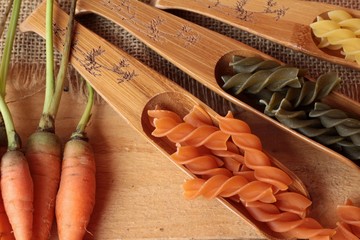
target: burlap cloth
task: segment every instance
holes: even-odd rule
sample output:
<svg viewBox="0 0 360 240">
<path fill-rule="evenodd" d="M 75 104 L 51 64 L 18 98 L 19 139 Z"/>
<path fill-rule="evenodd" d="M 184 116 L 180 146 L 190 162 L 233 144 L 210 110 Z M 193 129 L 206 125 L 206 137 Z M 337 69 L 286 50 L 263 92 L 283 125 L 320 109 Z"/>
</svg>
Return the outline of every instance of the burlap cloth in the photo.
<svg viewBox="0 0 360 240">
<path fill-rule="evenodd" d="M 310 75 L 315 78 L 325 72 L 332 70 L 337 71 L 342 80 L 340 91 L 344 94 L 355 100 L 360 101 L 360 71 L 355 70 L 326 62 L 289 49 L 244 31 L 235 28 L 223 23 L 195 14 L 178 11 L 171 11 L 175 14 L 213 30 L 229 36 L 264 52 L 288 64 L 307 69 Z M 78 21 L 114 44 L 120 47 L 138 59 L 174 81 L 194 94 L 204 101 L 208 103 L 209 99 L 214 103 L 222 104 L 213 100 L 220 97 L 205 88 L 158 55 L 124 30 L 112 23 L 98 16 L 92 15 L 77 17 Z M 19 33 L 17 35 L 13 55 L 12 67 L 10 75 L 13 83 L 20 90 L 26 89 L 30 91 L 34 90 L 35 86 L 43 86 L 45 75 L 45 41 L 40 37 L 33 33 Z M 360 0 L 313 0 L 356 9 L 360 9 Z M 42 0 L 23 0 L 22 9 L 20 20 L 21 21 L 32 12 Z M 69 80 L 67 86 L 70 90 L 78 89 L 77 77 L 74 75 L 74 71 L 69 71 Z M 69 0 L 59 0 L 59 4 L 67 13 L 71 5 Z M 0 0 L 1 3 L 0 8 L 1 14 L 3 14 L 8 1 Z M 3 38 L 0 43 L 2 50 L 4 43 Z M 218 106 L 212 106 L 213 108 L 218 109 Z M 56 54 L 58 60 L 60 55 Z"/>
</svg>

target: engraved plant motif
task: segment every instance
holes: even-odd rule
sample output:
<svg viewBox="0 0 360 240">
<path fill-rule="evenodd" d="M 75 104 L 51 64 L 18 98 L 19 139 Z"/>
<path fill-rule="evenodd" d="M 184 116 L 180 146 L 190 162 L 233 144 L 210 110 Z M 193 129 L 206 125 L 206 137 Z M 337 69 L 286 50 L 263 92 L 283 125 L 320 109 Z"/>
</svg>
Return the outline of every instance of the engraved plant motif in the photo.
<svg viewBox="0 0 360 240">
<path fill-rule="evenodd" d="M 165 20 L 159 17 L 158 17 L 151 20 L 147 27 L 148 31 L 148 35 L 152 40 L 156 41 L 160 41 L 161 37 L 162 38 L 161 34 L 162 36 L 161 30 L 160 32 L 159 27 Z"/>
<path fill-rule="evenodd" d="M 207 8 L 212 8 L 217 11 L 221 12 L 223 15 L 225 11 L 226 13 L 228 15 L 233 15 L 227 11 L 226 10 L 232 9 L 235 12 L 233 16 L 240 19 L 240 20 L 247 21 L 251 21 L 255 19 L 256 17 L 255 13 L 263 13 L 271 15 L 274 15 L 276 21 L 283 17 L 289 9 L 288 7 L 283 6 L 279 6 L 277 1 L 275 0 L 266 0 L 265 5 L 261 11 L 254 11 L 246 9 L 246 5 L 252 0 L 240 0 L 236 1 L 234 6 L 232 7 L 227 6 L 221 4 L 221 0 L 217 0 L 213 1 L 209 0 L 208 2 L 212 2 L 211 4 L 207 3 L 203 3 L 205 1 L 195 0 L 198 4 L 206 4 Z"/>
<path fill-rule="evenodd" d="M 185 44 L 186 46 L 191 45 L 193 45 L 197 43 L 199 39 L 199 35 L 193 33 L 192 29 L 188 26 L 187 25 L 183 25 L 179 31 L 178 30 L 177 37 L 182 39 L 185 40 Z"/>
<path fill-rule="evenodd" d="M 76 55 L 73 56 L 87 72 L 94 76 L 101 76 L 103 71 L 109 71 L 117 75 L 117 82 L 120 83 L 134 79 L 137 75 L 134 69 L 129 70 L 131 67 L 127 59 L 120 59 L 117 63 L 112 65 L 113 66 L 108 66 L 103 64 L 99 61 L 99 57 L 100 57 L 106 54 L 104 49 L 100 45 L 96 48 L 92 48 L 91 50 L 84 50 L 79 47 L 78 44 L 79 41 L 77 33 L 74 33 L 74 38 L 72 46 L 73 51 L 78 52 L 81 57 L 79 57 Z M 65 31 L 58 26 L 56 29 L 56 36 L 60 38 L 60 39 L 64 38 Z"/>
<path fill-rule="evenodd" d="M 247 0 L 240 0 L 236 2 L 235 11 L 237 14 L 237 18 L 238 18 L 245 21 L 249 21 L 251 18 L 253 14 L 253 12 L 245 10 L 244 8 L 245 4 L 246 6 Z"/>
<path fill-rule="evenodd" d="M 273 0 L 268 0 L 266 8 L 264 9 L 264 13 L 276 14 L 276 20 L 278 20 L 285 15 L 287 10 L 289 10 L 290 9 L 283 6 L 280 8 L 276 8 L 277 6 L 277 2 Z"/>
<path fill-rule="evenodd" d="M 145 34 L 153 41 L 164 43 L 168 40 L 182 41 L 185 46 L 196 44 L 199 40 L 199 36 L 193 30 L 189 29 L 185 26 L 181 26 L 170 31 L 166 30 L 160 26 L 166 24 L 166 20 L 159 15 L 149 20 L 137 19 L 136 16 L 137 12 L 142 10 L 136 4 L 132 4 L 132 0 L 122 0 L 118 1 L 106 0 L 101 0 L 102 5 L 111 11 L 117 14 L 122 21 L 127 21 L 126 24 L 130 24 L 137 28 L 138 31 Z"/>
<path fill-rule="evenodd" d="M 110 0 L 102 0 L 101 2 L 102 4 L 110 9 L 115 12 L 118 12 L 122 19 L 123 20 L 130 20 L 135 18 L 135 12 L 132 11 L 132 8 L 130 0 L 122 0 L 117 4 Z"/>
<path fill-rule="evenodd" d="M 106 51 L 100 48 L 102 47 L 100 45 L 97 49 L 93 49 L 90 51 L 85 53 L 84 55 L 84 59 L 82 60 L 80 60 L 81 65 L 90 73 L 95 76 L 99 76 L 101 71 L 102 70 L 100 70 L 102 66 L 96 61 L 96 58 L 101 55 Z"/>
<path fill-rule="evenodd" d="M 118 83 L 119 83 L 127 81 L 134 79 L 137 75 L 135 71 L 136 70 L 128 71 L 130 70 L 126 70 L 130 65 L 127 59 L 121 59 L 117 64 L 113 65 L 112 69 L 108 69 L 121 76 L 117 79 Z M 125 71 L 124 69 L 125 68 Z"/>
</svg>

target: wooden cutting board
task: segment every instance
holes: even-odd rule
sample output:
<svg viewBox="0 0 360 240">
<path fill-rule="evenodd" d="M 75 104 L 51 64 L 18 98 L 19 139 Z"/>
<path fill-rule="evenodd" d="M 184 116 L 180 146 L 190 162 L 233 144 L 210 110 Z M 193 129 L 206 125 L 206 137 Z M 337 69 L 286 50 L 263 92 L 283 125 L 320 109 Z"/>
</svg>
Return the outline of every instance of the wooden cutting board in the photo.
<svg viewBox="0 0 360 240">
<path fill-rule="evenodd" d="M 113 110 L 105 103 L 99 103 L 94 106 L 92 118 L 88 127 L 88 135 L 96 153 L 97 171 L 97 195 L 95 209 L 85 239 L 236 239 L 260 239 L 258 234 L 244 222 L 233 214 L 216 200 L 211 201 L 200 199 L 189 201 L 183 199 L 181 186 L 187 176 L 159 152 L 138 133 L 134 130 Z M 44 94 L 42 83 L 30 90 L 19 89 L 9 85 L 7 97 L 7 101 L 12 112 L 16 127 L 22 139 L 24 146 L 29 135 L 36 129 L 42 109 Z M 76 98 L 68 92 L 64 92 L 56 123 L 56 131 L 64 143 L 76 126 L 85 105 L 84 98 Z M 51 239 L 57 239 L 56 227 L 54 226 Z"/>
</svg>

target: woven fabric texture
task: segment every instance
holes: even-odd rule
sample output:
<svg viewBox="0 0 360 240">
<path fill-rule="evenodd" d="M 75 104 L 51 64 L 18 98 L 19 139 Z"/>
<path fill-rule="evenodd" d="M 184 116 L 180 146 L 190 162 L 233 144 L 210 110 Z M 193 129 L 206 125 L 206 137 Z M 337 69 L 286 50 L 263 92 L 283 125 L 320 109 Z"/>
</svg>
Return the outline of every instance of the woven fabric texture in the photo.
<svg viewBox="0 0 360 240">
<path fill-rule="evenodd" d="M 309 73 L 309 75 L 315 78 L 324 72 L 333 71 L 337 71 L 342 80 L 341 88 L 338 90 L 356 101 L 360 101 L 360 71 L 337 65 L 297 52 L 257 36 L 212 19 L 188 12 L 178 11 L 170 11 L 174 14 L 210 29 L 233 38 L 276 58 L 288 64 L 306 69 Z M 139 41 L 129 33 L 107 20 L 95 15 L 86 15 L 77 17 L 78 21 L 95 32 L 114 44 L 120 47 L 141 61 L 180 85 L 207 103 L 211 99 L 214 104 L 223 104 L 212 100 L 219 98 L 215 94 L 206 89 Z M 33 33 L 24 33 L 18 32 L 16 38 L 15 46 L 13 52 L 11 76 L 15 79 L 14 84 L 19 88 L 31 88 L 32 86 L 42 84 L 45 77 L 45 41 L 40 37 Z M 24 19 L 40 4 L 41 0 L 23 0 L 20 22 Z M 360 9 L 360 1 L 356 0 L 315 0 L 317 1 L 346 7 L 356 9 Z M 70 7 L 70 0 L 58 0 L 60 6 L 67 12 Z M 0 13 L 4 13 L 8 1 L 0 0 Z M 76 85 L 77 78 L 70 74 L 69 79 L 71 80 L 69 86 Z M 3 37 L 0 42 L 1 51 L 5 42 Z M 58 63 L 61 55 L 57 53 L 55 55 Z"/>
</svg>

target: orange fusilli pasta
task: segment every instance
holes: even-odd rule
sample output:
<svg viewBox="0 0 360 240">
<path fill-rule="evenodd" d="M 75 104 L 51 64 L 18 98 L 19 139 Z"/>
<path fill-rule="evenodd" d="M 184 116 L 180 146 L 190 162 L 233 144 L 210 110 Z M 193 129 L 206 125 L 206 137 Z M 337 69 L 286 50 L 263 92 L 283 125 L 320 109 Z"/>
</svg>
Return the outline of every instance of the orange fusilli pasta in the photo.
<svg viewBox="0 0 360 240">
<path fill-rule="evenodd" d="M 337 229 L 336 227 L 337 232 L 333 238 L 335 240 L 358 240 L 360 237 L 360 208 L 353 205 L 351 201 L 347 200 L 348 201 L 344 204 L 340 205 L 337 207 L 337 214 L 339 218 L 339 222 L 337 224 Z"/>
<path fill-rule="evenodd" d="M 210 149 L 221 150 L 226 148 L 226 143 L 229 137 L 230 136 L 221 131 L 216 127 L 212 125 L 204 124 L 198 127 L 192 125 L 188 123 L 181 120 L 179 116 L 169 113 L 171 111 L 161 110 L 162 111 L 154 110 L 149 110 L 148 115 L 152 118 L 152 123 L 156 129 L 152 133 L 153 136 L 158 137 L 167 137 L 170 141 L 184 145 L 201 146 L 205 146 Z"/>
<path fill-rule="evenodd" d="M 216 116 L 219 126 L 214 125 L 211 117 L 200 106 L 196 106 L 183 119 L 170 111 L 156 109 L 148 111 L 150 120 L 155 128 L 152 134 L 157 137 L 167 137 L 177 145 L 177 151 L 170 156 L 174 161 L 185 166 L 190 171 L 201 178 L 188 179 L 183 185 L 185 199 L 193 199 L 200 196 L 209 199 L 220 197 L 228 198 L 237 201 L 245 207 L 255 220 L 265 223 L 275 232 L 282 233 L 295 238 L 305 238 L 315 240 L 329 239 L 335 234 L 335 230 L 322 227 L 315 219 L 306 216 L 309 207 L 312 203 L 308 198 L 298 193 L 290 191 L 288 187 L 292 182 L 291 178 L 282 170 L 272 165 L 272 159 L 263 151 L 260 139 L 251 133 L 251 129 L 245 122 L 234 118 L 230 111 L 225 117 Z M 211 135 L 215 133 L 219 134 L 211 138 L 212 143 L 204 136 L 207 134 Z"/>
<path fill-rule="evenodd" d="M 218 117 L 219 124 L 219 128 L 224 132 L 230 135 L 232 140 L 244 153 L 244 164 L 249 168 L 255 170 L 255 178 L 261 181 L 269 183 L 275 186 L 281 190 L 286 190 L 292 182 L 292 180 L 285 172 L 278 168 L 271 165 L 271 159 L 262 150 L 262 145 L 260 139 L 256 136 L 250 132 L 249 126 L 244 122 L 238 119 L 235 119 L 232 115 L 230 111 L 225 117 Z"/>
<path fill-rule="evenodd" d="M 221 159 L 213 155 L 210 150 L 203 147 L 185 146 L 179 146 L 176 152 L 171 155 L 171 158 L 177 163 L 183 165 L 193 173 L 202 176 L 202 178 L 207 178 L 216 175 L 221 175 L 230 176 L 232 175 L 231 171 L 226 168 L 222 167 L 224 163 Z"/>
</svg>

